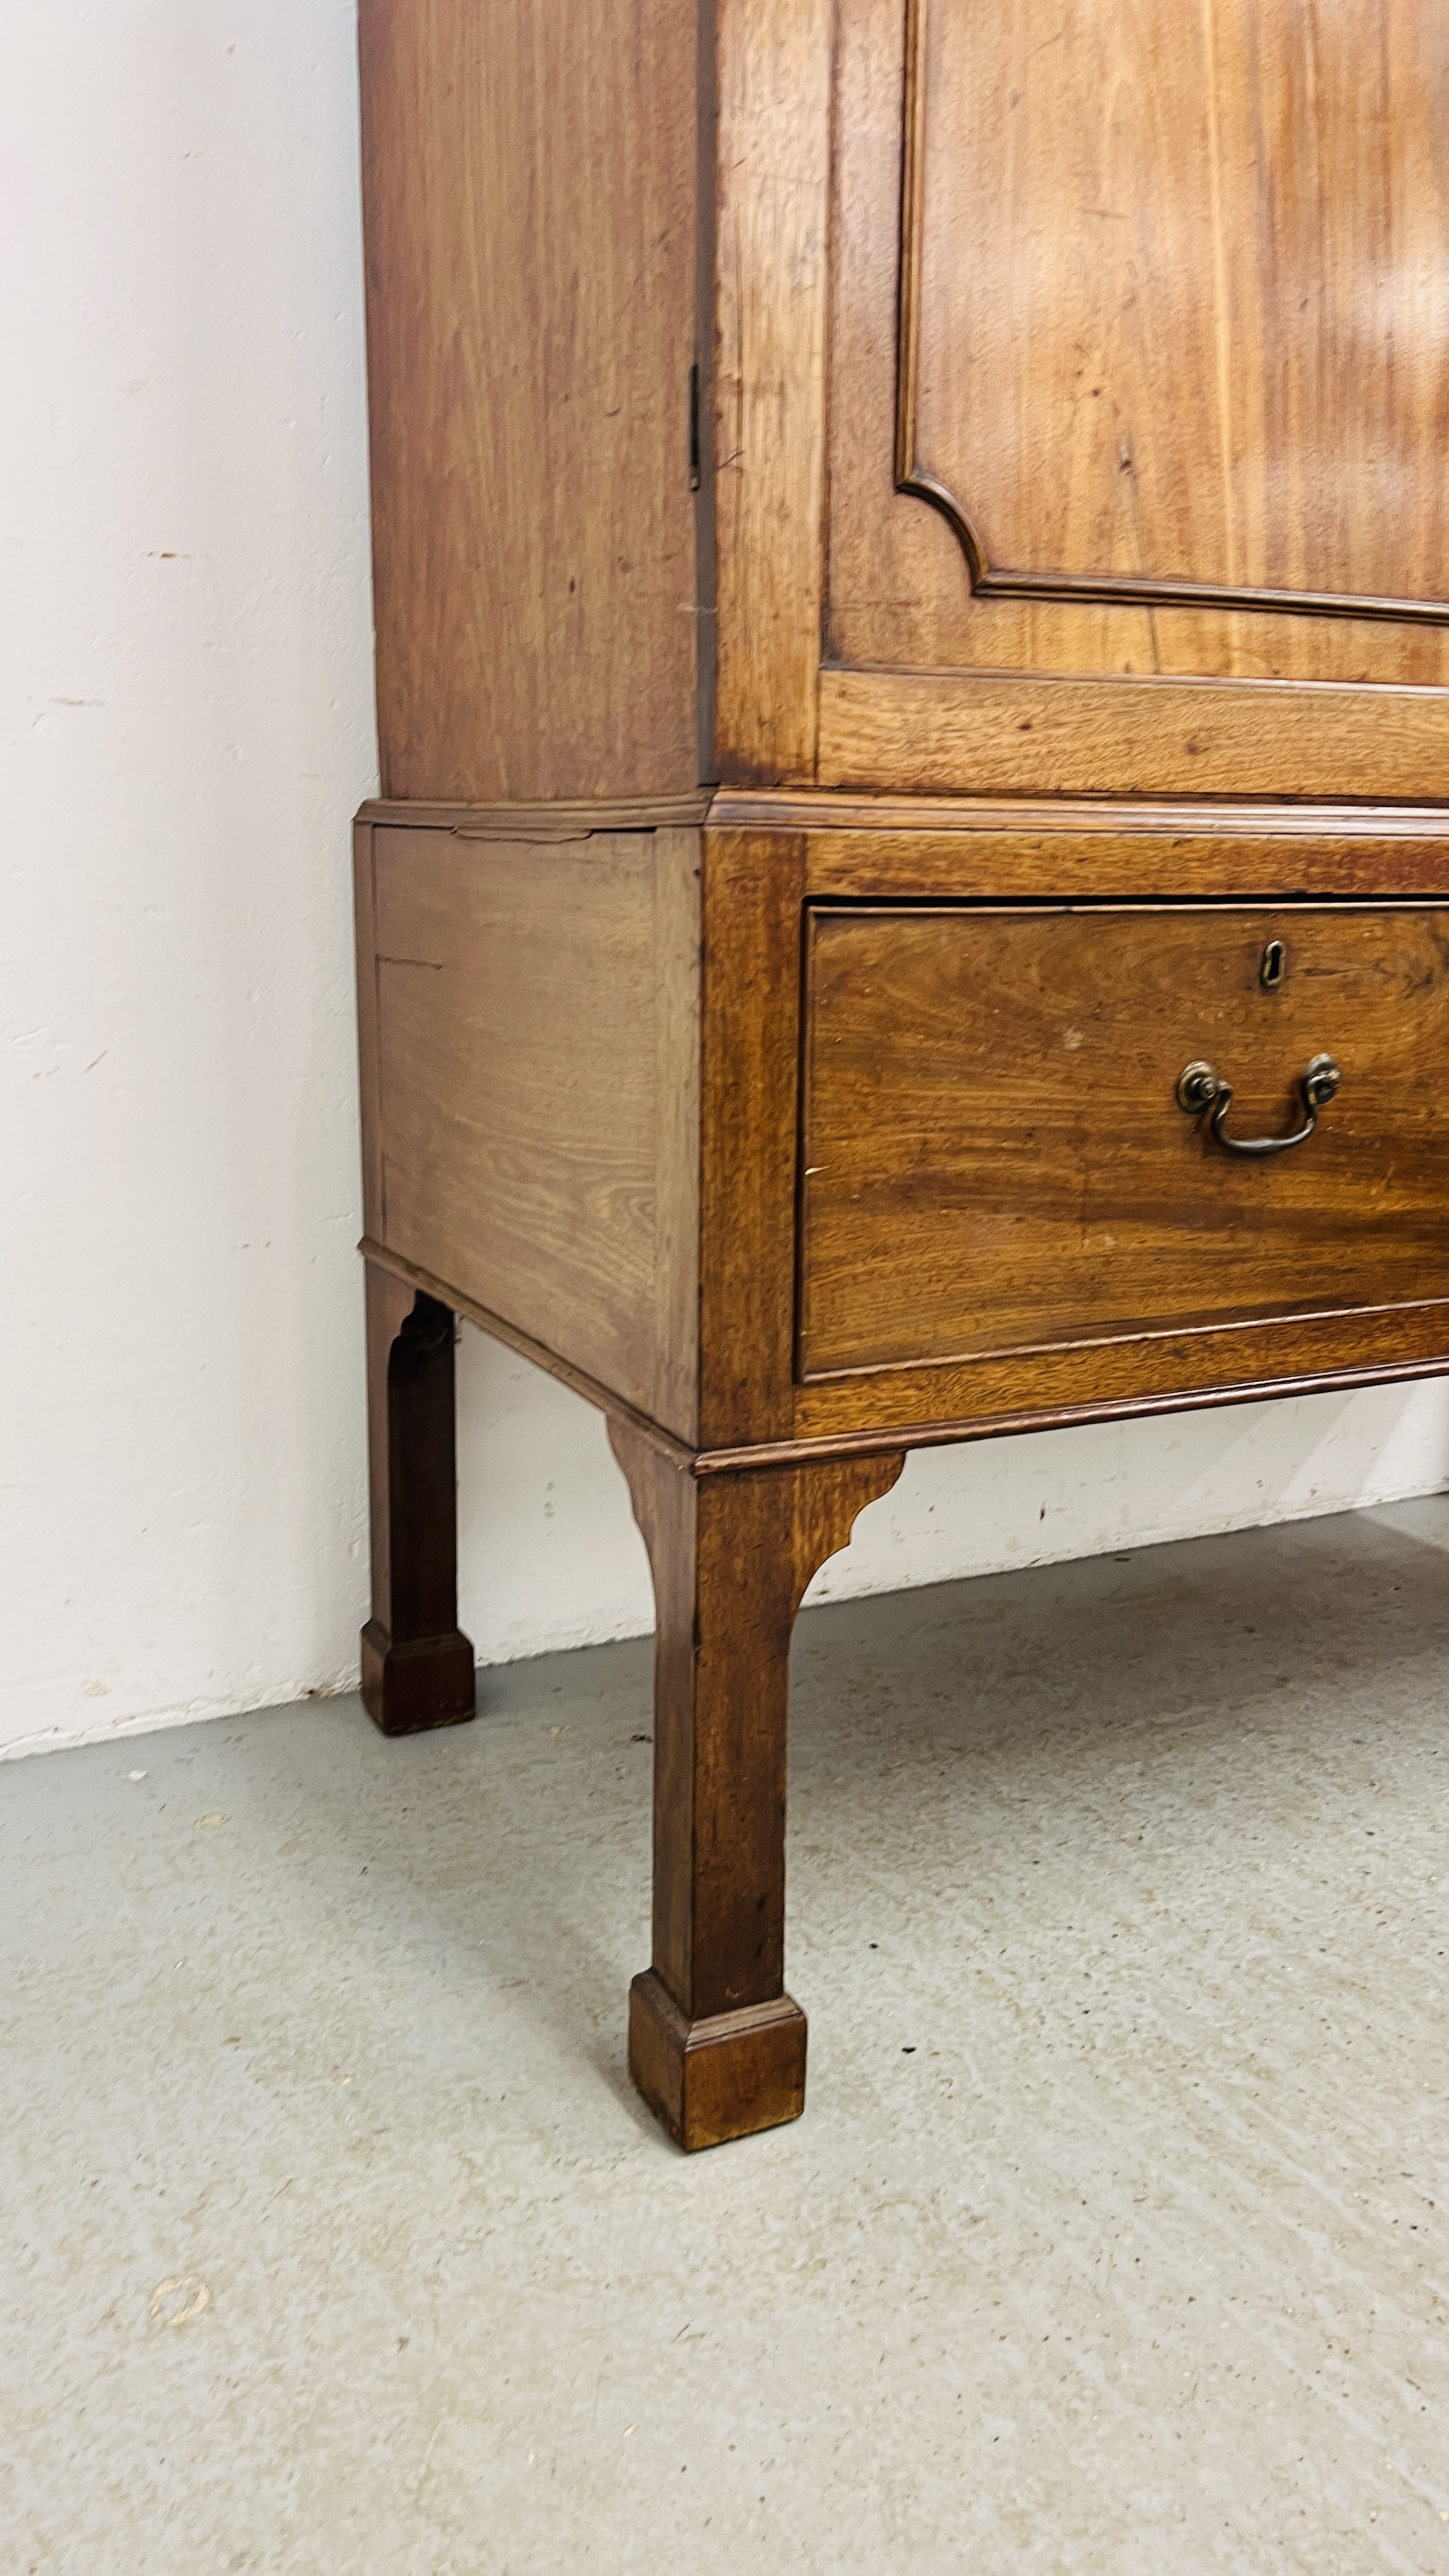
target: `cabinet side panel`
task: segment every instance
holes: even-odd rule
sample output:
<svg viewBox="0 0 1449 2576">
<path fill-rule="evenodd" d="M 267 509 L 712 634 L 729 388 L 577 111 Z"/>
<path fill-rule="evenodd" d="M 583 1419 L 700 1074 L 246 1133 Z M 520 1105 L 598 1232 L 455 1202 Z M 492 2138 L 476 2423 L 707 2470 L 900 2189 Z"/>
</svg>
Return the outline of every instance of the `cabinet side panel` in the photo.
<svg viewBox="0 0 1449 2576">
<path fill-rule="evenodd" d="M 361 0 L 360 33 L 379 723 L 384 792 L 392 797 L 474 802 L 675 792 L 696 783 L 696 555 L 690 472 L 690 368 L 696 352 L 696 53 L 693 17 L 667 0 L 571 0 L 567 12 L 538 0 Z"/>
<path fill-rule="evenodd" d="M 553 844 L 464 841 L 446 831 L 379 829 L 375 834 L 379 1111 L 387 1249 L 414 1263 L 680 1434 L 693 1435 L 698 1139 L 697 1117 L 698 835 L 626 833 Z"/>
</svg>

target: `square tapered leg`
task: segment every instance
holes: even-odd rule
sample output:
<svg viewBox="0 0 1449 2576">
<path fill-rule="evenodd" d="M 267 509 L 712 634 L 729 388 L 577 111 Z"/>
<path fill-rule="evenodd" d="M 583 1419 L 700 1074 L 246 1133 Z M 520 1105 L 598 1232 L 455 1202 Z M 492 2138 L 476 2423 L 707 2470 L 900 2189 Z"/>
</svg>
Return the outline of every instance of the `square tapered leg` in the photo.
<svg viewBox="0 0 1449 2576">
<path fill-rule="evenodd" d="M 471 1719 L 477 1709 L 473 1646 L 457 1627 L 454 1317 L 447 1307 L 367 1263 L 368 1410 L 371 1501 L 372 1614 L 361 1636 L 362 1697 L 379 1728 L 391 1736 Z"/>
<path fill-rule="evenodd" d="M 700 1477 L 631 1428 L 615 1422 L 610 1431 L 650 1553 L 656 1598 L 653 1962 L 631 1990 L 629 2060 L 633 2081 L 677 2143 L 689 2151 L 793 2120 L 804 2108 L 807 2025 L 804 2013 L 784 1989 L 786 1746 L 790 1638 L 800 1599 L 815 1569 L 846 1542 L 858 1512 L 893 1485 L 904 1461 L 896 1455 Z"/>
</svg>

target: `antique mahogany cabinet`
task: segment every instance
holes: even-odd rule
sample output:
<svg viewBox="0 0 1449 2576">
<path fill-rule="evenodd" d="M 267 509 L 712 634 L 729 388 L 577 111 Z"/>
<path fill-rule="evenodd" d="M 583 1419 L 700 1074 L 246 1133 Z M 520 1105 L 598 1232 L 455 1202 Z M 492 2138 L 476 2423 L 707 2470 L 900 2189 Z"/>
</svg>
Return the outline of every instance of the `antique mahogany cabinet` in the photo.
<svg viewBox="0 0 1449 2576">
<path fill-rule="evenodd" d="M 631 2071 L 673 2136 L 694 2148 L 790 2118 L 803 2107 L 806 2023 L 783 1980 L 787 1653 L 802 1590 L 916 1446 L 1449 1368 L 1449 1145 L 1449 37 L 1442 0 L 523 0 L 361 0 L 361 34 L 381 793 L 358 818 L 357 889 L 374 1545 L 364 1696 L 389 1733 L 469 1716 L 475 1677 L 455 1592 L 454 1317 L 464 1315 L 602 1407 L 649 1548 L 658 1606 L 653 1962 L 630 1996 Z"/>
</svg>

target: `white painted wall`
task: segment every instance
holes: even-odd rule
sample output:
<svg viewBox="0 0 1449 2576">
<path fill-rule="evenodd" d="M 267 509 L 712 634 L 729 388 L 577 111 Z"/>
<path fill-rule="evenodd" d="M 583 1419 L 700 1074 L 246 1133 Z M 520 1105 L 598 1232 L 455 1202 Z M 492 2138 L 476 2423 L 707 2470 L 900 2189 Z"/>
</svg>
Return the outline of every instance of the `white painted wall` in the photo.
<svg viewBox="0 0 1449 2576">
<path fill-rule="evenodd" d="M 0 516 L 4 554 L 3 1119 L 0 1748 L 19 1752 L 348 1686 L 364 1604 L 359 1232 L 346 821 L 373 781 L 352 8 L 342 0 L 12 0 L 0 16 L 0 163 L 8 284 Z M 924 1581 L 1437 1489 L 1449 1482 L 1449 1401 L 1439 1385 L 920 1455 L 818 1587 L 833 1592 Z M 486 1660 L 641 1630 L 651 1615 L 644 1556 L 596 1416 L 518 1361 L 467 1334 L 461 1361 L 464 1618 Z"/>
</svg>

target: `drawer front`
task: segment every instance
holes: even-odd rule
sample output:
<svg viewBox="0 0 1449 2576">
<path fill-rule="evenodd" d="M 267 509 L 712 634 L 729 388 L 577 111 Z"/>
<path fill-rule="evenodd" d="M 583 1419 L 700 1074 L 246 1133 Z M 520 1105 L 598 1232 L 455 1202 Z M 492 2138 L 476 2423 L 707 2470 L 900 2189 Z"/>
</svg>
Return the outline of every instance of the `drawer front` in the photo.
<svg viewBox="0 0 1449 2576">
<path fill-rule="evenodd" d="M 1449 1281 L 1449 1133 L 1442 1091 L 1449 1071 L 1449 906 L 881 907 L 817 905 L 808 912 L 797 1368 L 802 1379 L 1441 1301 Z M 1307 1124 L 1302 1077 L 1320 1056 L 1336 1060 L 1342 1081 L 1303 1143 L 1273 1155 L 1239 1156 L 1212 1135 L 1212 1112 L 1185 1113 L 1176 1089 L 1187 1066 L 1204 1063 L 1233 1087 L 1222 1135 L 1239 1140 L 1290 1134 Z"/>
</svg>

